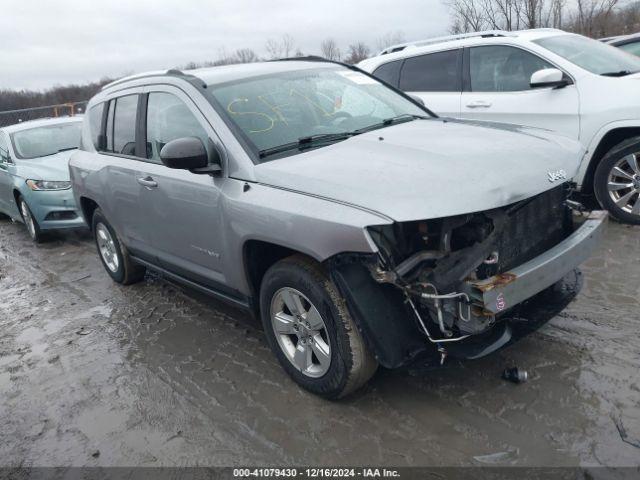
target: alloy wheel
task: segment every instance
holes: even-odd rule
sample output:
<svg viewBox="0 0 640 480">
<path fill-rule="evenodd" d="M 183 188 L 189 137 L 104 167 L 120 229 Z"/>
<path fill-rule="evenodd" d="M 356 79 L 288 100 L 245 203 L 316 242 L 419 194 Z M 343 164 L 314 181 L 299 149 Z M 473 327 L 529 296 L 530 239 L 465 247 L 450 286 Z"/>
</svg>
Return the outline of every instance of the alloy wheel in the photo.
<svg viewBox="0 0 640 480">
<path fill-rule="evenodd" d="M 108 269 L 113 273 L 117 272 L 120 264 L 115 243 L 107 227 L 104 224 L 100 223 L 96 227 L 95 232 L 98 249 L 103 260 Z"/>
<path fill-rule="evenodd" d="M 20 208 L 23 219 L 27 227 L 29 233 L 33 240 L 36 238 L 36 229 L 35 225 L 34 220 L 28 207 L 25 201 L 23 199 L 20 203 Z"/>
<path fill-rule="evenodd" d="M 284 287 L 277 291 L 272 298 L 270 311 L 273 330 L 278 344 L 288 360 L 304 375 L 314 378 L 322 377 L 329 369 L 331 361 L 331 345 L 326 325 L 320 313 L 307 297 L 297 290 L 289 287 Z"/>
<path fill-rule="evenodd" d="M 617 206 L 622 210 L 627 213 L 640 216 L 640 162 L 638 158 L 638 154 L 630 154 L 618 160 L 610 172 L 607 184 L 607 188 L 610 197 Z"/>
</svg>

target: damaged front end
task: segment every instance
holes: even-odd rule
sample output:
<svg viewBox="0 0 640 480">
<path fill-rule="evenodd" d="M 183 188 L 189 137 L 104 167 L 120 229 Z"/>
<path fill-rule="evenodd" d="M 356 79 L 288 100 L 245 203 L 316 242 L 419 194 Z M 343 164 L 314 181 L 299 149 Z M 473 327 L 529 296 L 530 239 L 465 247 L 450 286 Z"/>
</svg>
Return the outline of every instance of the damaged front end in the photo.
<svg viewBox="0 0 640 480">
<path fill-rule="evenodd" d="M 404 365 L 421 354 L 428 344 L 435 345 L 442 361 L 448 355 L 477 359 L 508 343 L 513 338 L 507 321 L 514 308 L 557 283 L 586 259 L 599 242 L 606 219 L 604 212 L 593 212 L 587 216 L 576 214 L 576 204 L 568 199 L 568 186 L 560 186 L 531 198 L 502 208 L 452 217 L 369 227 L 369 234 L 380 250 L 377 256 L 334 260 L 332 271 L 335 280 L 380 362 L 390 368 Z"/>
</svg>

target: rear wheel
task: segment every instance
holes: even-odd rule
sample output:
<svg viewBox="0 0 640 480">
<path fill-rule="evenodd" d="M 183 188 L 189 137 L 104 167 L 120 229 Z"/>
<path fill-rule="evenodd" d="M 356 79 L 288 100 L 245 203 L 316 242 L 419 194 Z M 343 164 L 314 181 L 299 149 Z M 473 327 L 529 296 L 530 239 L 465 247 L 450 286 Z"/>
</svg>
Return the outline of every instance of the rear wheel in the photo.
<svg viewBox="0 0 640 480">
<path fill-rule="evenodd" d="M 34 242 L 39 243 L 42 241 L 42 233 L 40 228 L 29 207 L 26 202 L 21 195 L 18 199 L 18 203 L 21 215 L 26 227 L 29 234 L 31 238 Z"/>
<path fill-rule="evenodd" d="M 276 263 L 266 273 L 262 282 L 260 297 L 261 315 L 268 342 L 283 368 L 300 386 L 318 395 L 332 399 L 345 396 L 363 386 L 375 372 L 378 364 L 367 348 L 360 333 L 346 308 L 345 302 L 319 264 L 301 256 L 293 256 Z"/>
<path fill-rule="evenodd" d="M 634 224 L 640 224 L 640 138 L 635 138 L 619 144 L 605 156 L 596 169 L 594 180 L 594 190 L 599 203 L 605 208 L 616 218 L 621 221 Z"/>
<path fill-rule="evenodd" d="M 92 218 L 92 228 L 100 258 L 108 274 L 118 283 L 125 285 L 131 284 L 139 281 L 144 278 L 145 268 L 134 263 L 130 257 L 126 249 L 119 240 L 114 230 L 107 221 L 100 209 L 96 209 Z"/>
</svg>

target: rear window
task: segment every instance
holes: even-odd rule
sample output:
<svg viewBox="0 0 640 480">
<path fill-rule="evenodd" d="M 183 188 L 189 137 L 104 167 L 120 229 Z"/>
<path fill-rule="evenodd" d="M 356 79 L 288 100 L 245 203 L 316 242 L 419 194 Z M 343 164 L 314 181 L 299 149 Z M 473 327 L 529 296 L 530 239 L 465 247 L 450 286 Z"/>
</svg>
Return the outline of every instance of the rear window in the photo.
<svg viewBox="0 0 640 480">
<path fill-rule="evenodd" d="M 406 59 L 401 70 L 399 88 L 405 91 L 424 92 L 457 92 L 461 91 L 461 57 L 460 50 L 450 50 L 452 51 L 439 52 Z"/>
</svg>

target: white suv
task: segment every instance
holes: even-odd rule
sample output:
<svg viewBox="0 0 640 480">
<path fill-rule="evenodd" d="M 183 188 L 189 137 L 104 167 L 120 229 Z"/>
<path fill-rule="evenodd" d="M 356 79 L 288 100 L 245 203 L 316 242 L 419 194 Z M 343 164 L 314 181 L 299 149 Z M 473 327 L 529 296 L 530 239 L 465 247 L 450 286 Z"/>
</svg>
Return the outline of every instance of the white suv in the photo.
<svg viewBox="0 0 640 480">
<path fill-rule="evenodd" d="M 492 31 L 446 37 L 390 47 L 377 56 L 361 62 L 358 66 L 397 88 L 421 98 L 430 109 L 443 116 L 503 122 L 551 129 L 581 141 L 588 150 L 575 181 L 586 195 L 595 194 L 600 204 L 621 220 L 640 225 L 640 59 L 613 47 L 581 36 L 552 29 L 512 32 Z"/>
</svg>

